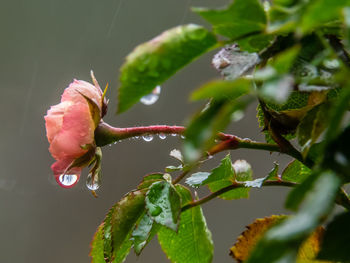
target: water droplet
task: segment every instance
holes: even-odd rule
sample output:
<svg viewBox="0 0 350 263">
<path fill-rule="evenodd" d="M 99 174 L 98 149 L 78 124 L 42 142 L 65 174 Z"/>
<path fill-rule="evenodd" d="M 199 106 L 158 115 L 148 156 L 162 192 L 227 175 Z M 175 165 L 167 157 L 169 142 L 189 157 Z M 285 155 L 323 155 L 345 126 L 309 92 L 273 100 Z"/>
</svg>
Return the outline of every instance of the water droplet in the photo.
<svg viewBox="0 0 350 263">
<path fill-rule="evenodd" d="M 157 216 L 162 212 L 162 208 L 158 206 L 156 206 L 152 208 L 152 211 L 150 211 L 152 217 L 153 216 Z"/>
<path fill-rule="evenodd" d="M 149 134 L 145 134 L 147 135 L 143 135 L 142 137 L 144 141 L 149 142 L 153 140 L 153 135 Z"/>
<path fill-rule="evenodd" d="M 170 135 L 174 137 L 178 135 L 176 133 L 172 133 L 172 134 Z"/>
<path fill-rule="evenodd" d="M 335 59 L 328 59 L 323 62 L 324 66 L 330 69 L 335 69 L 339 67 L 340 65 L 340 64 L 339 60 Z"/>
<path fill-rule="evenodd" d="M 61 174 L 59 177 L 59 182 L 64 186 L 71 186 L 77 182 L 78 178 L 79 177 L 75 174 Z"/>
<path fill-rule="evenodd" d="M 140 136 L 134 136 L 133 138 L 137 140 L 138 138 L 139 140 Z"/>
<path fill-rule="evenodd" d="M 183 135 L 179 136 L 182 138 L 180 139 L 185 139 L 185 136 Z"/>
<path fill-rule="evenodd" d="M 166 139 L 166 135 L 167 134 L 161 133 L 157 136 L 159 136 L 159 138 L 163 140 Z"/>
<path fill-rule="evenodd" d="M 161 91 L 161 86 L 158 85 L 150 94 L 143 96 L 139 101 L 145 105 L 151 105 L 155 103 L 158 99 Z"/>
<path fill-rule="evenodd" d="M 114 144 L 117 144 L 117 141 L 115 141 Z"/>
<path fill-rule="evenodd" d="M 89 173 L 87 177 L 86 184 L 86 185 L 89 190 L 96 191 L 98 188 L 99 190 L 100 184 L 101 186 L 101 181 L 100 174 L 95 174 L 97 175 L 93 176 L 92 173 Z"/>
</svg>

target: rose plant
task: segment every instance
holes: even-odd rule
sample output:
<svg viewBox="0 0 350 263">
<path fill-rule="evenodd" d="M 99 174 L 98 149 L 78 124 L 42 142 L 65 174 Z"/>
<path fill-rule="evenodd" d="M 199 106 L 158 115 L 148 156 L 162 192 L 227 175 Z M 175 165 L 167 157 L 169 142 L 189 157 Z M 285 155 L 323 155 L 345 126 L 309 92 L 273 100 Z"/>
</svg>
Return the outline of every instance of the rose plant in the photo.
<svg viewBox="0 0 350 263">
<path fill-rule="evenodd" d="M 255 221 L 239 238 L 235 246 L 231 248 L 231 254 L 237 262 L 260 263 L 287 262 L 350 262 L 349 246 L 350 226 L 350 199 L 344 188 L 350 181 L 350 126 L 346 117 L 350 100 L 350 55 L 350 0 L 277 0 L 273 1 L 235 0 L 223 9 L 192 8 L 195 12 L 212 25 L 212 30 L 193 24 L 179 26 L 168 30 L 151 40 L 138 46 L 127 56 L 120 73 L 118 112 L 122 113 L 139 101 L 155 102 L 160 85 L 183 67 L 201 55 L 217 49 L 211 64 L 218 72 L 218 79 L 206 83 L 191 94 L 191 100 L 208 102 L 183 126 L 159 125 L 122 128 L 110 126 L 101 119 L 106 112 L 106 100 L 97 82 L 93 76 L 94 85 L 81 81 L 74 81 L 64 92 L 60 104 L 52 106 L 45 117 L 49 149 L 56 161 L 51 167 L 60 186 L 71 187 L 78 181 L 83 167 L 91 166 L 86 185 L 94 192 L 100 184 L 101 147 L 126 138 L 142 136 L 149 141 L 155 133 L 162 138 L 168 134 L 176 134 L 184 138 L 181 150 L 172 150 L 171 154 L 179 164 L 165 167 L 164 172 L 145 175 L 136 189 L 129 192 L 111 208 L 93 238 L 90 255 L 94 263 L 123 262 L 131 249 L 138 255 L 156 234 L 161 247 L 171 262 L 184 263 L 212 262 L 214 246 L 200 206 L 215 198 L 232 200 L 249 197 L 250 189 L 268 186 L 283 186 L 292 188 L 286 200 L 286 207 L 295 213 L 290 216 L 273 216 Z M 250 164 L 244 160 L 232 161 L 228 153 L 212 171 L 202 171 L 200 165 L 220 152 L 235 150 L 243 148 L 269 151 L 288 155 L 294 159 L 280 172 L 278 163 L 271 164 L 271 172 L 262 178 L 254 178 Z M 264 143 L 242 138 L 224 132 L 229 123 L 242 119 L 247 106 L 254 101 L 258 103 L 257 114 L 259 124 L 265 136 Z M 208 187 L 210 194 L 199 198 L 189 188 Z M 332 214 L 336 204 L 343 209 L 333 219 Z M 72 174 L 76 180 L 71 184 Z"/>
</svg>

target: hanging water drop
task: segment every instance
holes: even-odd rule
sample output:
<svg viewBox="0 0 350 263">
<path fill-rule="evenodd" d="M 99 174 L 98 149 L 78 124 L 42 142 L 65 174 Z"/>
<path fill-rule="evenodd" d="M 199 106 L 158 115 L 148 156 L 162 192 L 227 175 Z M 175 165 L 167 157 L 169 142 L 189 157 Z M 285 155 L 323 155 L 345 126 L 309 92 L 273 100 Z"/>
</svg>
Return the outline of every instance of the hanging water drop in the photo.
<svg viewBox="0 0 350 263">
<path fill-rule="evenodd" d="M 74 185 L 77 181 L 78 180 L 78 176 L 75 174 L 61 174 L 59 177 L 59 182 L 64 186 L 70 186 Z"/>
<path fill-rule="evenodd" d="M 141 137 L 139 136 L 134 136 L 133 138 L 137 140 Z"/>
<path fill-rule="evenodd" d="M 150 94 L 143 96 L 139 101 L 145 105 L 151 105 L 155 103 L 158 99 L 161 91 L 161 86 L 158 85 Z"/>
<path fill-rule="evenodd" d="M 179 136 L 182 138 L 180 139 L 185 139 L 185 136 L 183 135 Z"/>
<path fill-rule="evenodd" d="M 176 133 L 172 133 L 172 134 L 170 135 L 174 137 L 178 135 Z"/>
<path fill-rule="evenodd" d="M 147 135 L 143 135 L 142 137 L 144 141 L 149 142 L 153 140 L 153 135 L 149 134 L 145 134 Z"/>
<path fill-rule="evenodd" d="M 166 135 L 167 134 L 161 133 L 157 136 L 162 140 L 166 139 Z"/>
<path fill-rule="evenodd" d="M 97 175 L 93 176 L 92 173 L 89 173 L 87 177 L 86 184 L 87 188 L 92 191 L 97 191 L 95 190 L 99 189 L 100 185 L 101 185 L 101 181 L 100 174 L 95 174 Z"/>
</svg>

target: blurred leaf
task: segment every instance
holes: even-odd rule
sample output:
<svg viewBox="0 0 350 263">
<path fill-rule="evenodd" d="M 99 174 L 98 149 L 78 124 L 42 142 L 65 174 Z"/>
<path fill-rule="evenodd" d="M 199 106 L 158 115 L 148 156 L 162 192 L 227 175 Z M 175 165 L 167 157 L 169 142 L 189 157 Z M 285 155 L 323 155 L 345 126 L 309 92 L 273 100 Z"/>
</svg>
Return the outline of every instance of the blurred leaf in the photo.
<svg viewBox="0 0 350 263">
<path fill-rule="evenodd" d="M 144 212 L 145 200 L 145 193 L 142 191 L 133 191 L 128 194 L 111 208 L 104 221 L 104 226 L 103 230 L 104 238 L 104 256 L 107 262 L 119 263 L 124 261 L 129 252 L 133 242 L 130 240 L 132 231 L 141 216 Z"/>
<path fill-rule="evenodd" d="M 293 160 L 295 161 L 290 162 L 287 167 L 283 171 L 281 176 L 284 181 L 288 181 L 292 182 L 299 183 L 303 182 L 307 177 L 311 175 L 312 171 L 306 166 L 297 160 Z"/>
<path fill-rule="evenodd" d="M 255 65 L 257 65 L 260 61 L 259 57 L 257 53 L 250 53 L 245 51 L 241 51 L 235 44 L 231 46 L 227 46 L 223 48 L 217 53 L 214 56 L 212 60 L 212 64 L 220 73 L 226 80 L 234 80 L 243 75 L 248 74 L 252 70 L 253 70 Z"/>
<path fill-rule="evenodd" d="M 345 212 L 338 215 L 327 225 L 322 244 L 320 253 L 318 254 L 318 258 L 324 260 L 329 260 L 342 262 L 346 262 L 350 261 L 350 253 L 349 255 L 350 247 L 350 212 Z"/>
<path fill-rule="evenodd" d="M 147 42 L 136 47 L 132 53 L 128 55 L 125 62 L 121 68 L 121 86 L 119 90 L 119 101 L 118 112 L 124 112 L 139 100 L 143 96 L 149 94 L 158 85 L 162 83 L 180 69 L 200 55 L 206 52 L 216 44 L 216 39 L 214 35 L 201 26 L 191 24 L 180 26 L 166 31 L 157 37 Z"/>
<path fill-rule="evenodd" d="M 234 246 L 230 250 L 231 256 L 239 262 L 243 262 L 247 259 L 259 240 L 261 239 L 266 231 L 274 225 L 282 220 L 288 217 L 283 215 L 278 216 L 274 215 L 273 216 L 267 217 L 260 219 L 256 219 L 253 223 L 246 227 L 247 229 L 238 237 L 237 241 Z M 315 260 L 315 257 L 318 252 L 320 248 L 320 242 L 322 237 L 323 229 L 322 227 L 319 227 L 301 246 L 298 252 L 296 263 L 316 263 L 321 261 Z"/>
<path fill-rule="evenodd" d="M 324 130 L 327 128 L 329 120 L 329 111 L 330 105 L 325 103 L 318 105 L 306 113 L 306 114 L 298 126 L 297 131 L 298 142 L 302 148 L 302 152 L 304 157 L 306 156 L 310 148 L 317 140 Z"/>
<path fill-rule="evenodd" d="M 177 233 L 167 228 L 163 227 L 158 231 L 158 240 L 163 250 L 171 262 L 176 263 L 208 263 L 212 262 L 213 254 L 213 243 L 211 238 L 211 234 L 208 228 L 200 206 L 196 206 L 181 213 L 180 220 L 180 224 Z M 183 205 L 185 205 L 192 201 L 191 192 L 183 186 L 177 185 L 175 189 L 180 193 Z"/>
<path fill-rule="evenodd" d="M 149 242 L 157 232 L 159 229 L 159 227 L 147 213 L 145 213 L 136 227 L 133 231 L 131 236 L 132 236 L 131 240 L 133 241 L 133 246 L 136 254 L 139 255 L 143 249 Z"/>
<path fill-rule="evenodd" d="M 175 231 L 177 230 L 179 217 L 181 208 L 181 200 L 179 195 L 171 184 L 165 181 L 160 182 L 156 182 L 152 185 L 147 193 L 146 198 L 146 209 L 148 213 L 154 221 L 171 229 Z"/>
<path fill-rule="evenodd" d="M 278 104 L 284 104 L 288 99 L 293 89 L 294 83 L 294 79 L 290 72 L 295 61 L 298 55 L 300 50 L 300 46 L 295 46 L 283 52 L 278 54 L 274 59 L 270 60 L 267 66 L 263 70 L 258 71 L 254 74 L 254 78 L 258 80 L 265 80 L 259 91 L 260 94 L 264 100 Z"/>
<path fill-rule="evenodd" d="M 246 51 L 251 53 L 255 52 L 259 52 L 266 48 L 272 44 L 276 36 L 272 35 L 262 34 L 258 34 L 256 35 L 252 35 L 236 41 L 242 51 Z"/>
<path fill-rule="evenodd" d="M 216 100 L 232 100 L 236 99 L 241 96 L 250 92 L 251 81 L 246 79 L 240 79 L 233 81 L 215 80 L 207 83 L 192 93 L 191 98 L 193 100 L 198 100 L 212 98 Z"/>
<path fill-rule="evenodd" d="M 149 174 L 143 177 L 143 179 L 141 183 L 137 187 L 139 190 L 148 188 L 155 182 L 160 181 L 164 181 L 164 174 L 162 173 L 155 173 L 153 174 Z"/>
<path fill-rule="evenodd" d="M 315 28 L 320 26 L 328 22 L 339 19 L 341 16 L 341 9 L 346 6 L 350 5 L 350 0 L 339 0 L 335 1 L 331 0 L 319 0 L 317 1 L 311 1 L 306 8 L 304 15 L 302 17 L 301 26 L 302 32 L 307 33 L 312 31 L 316 29 Z"/>
<path fill-rule="evenodd" d="M 350 142 L 350 125 L 334 140 L 329 142 L 328 146 L 325 150 L 324 160 L 323 163 L 324 167 L 330 168 L 335 171 L 336 171 L 343 176 L 346 182 L 350 182 L 350 146 L 349 148 Z"/>
<path fill-rule="evenodd" d="M 304 240 L 311 234 L 324 219 L 334 205 L 334 201 L 341 182 L 337 175 L 329 171 L 327 171 L 320 174 L 317 179 L 313 183 L 304 196 L 303 201 L 304 201 L 298 212 L 294 215 L 268 230 L 262 239 L 258 243 L 254 250 L 247 261 L 247 263 L 266 263 L 281 262 L 292 263 L 296 262 L 297 255 L 299 248 Z"/>
<path fill-rule="evenodd" d="M 171 172 L 183 170 L 183 168 L 184 168 L 182 164 L 178 166 L 167 166 L 165 169 L 166 172 Z"/>
<path fill-rule="evenodd" d="M 228 161 L 226 159 L 225 162 L 217 168 L 216 169 L 215 174 L 217 178 L 223 178 L 220 180 L 216 180 L 209 183 L 208 182 L 208 186 L 211 192 L 215 192 L 225 187 L 232 185 L 234 182 L 239 181 L 239 182 L 250 181 L 252 180 L 252 170 L 250 164 L 243 160 L 238 160 L 233 164 L 229 167 Z M 249 196 L 249 188 L 237 188 L 220 195 L 217 197 L 227 200 L 246 198 L 250 197 Z M 224 159 L 231 157 L 229 155 Z M 226 176 L 230 174 L 230 177 Z M 209 176 L 208 180 L 211 178 Z"/>
<path fill-rule="evenodd" d="M 266 16 L 262 6 L 258 0 L 235 0 L 229 6 L 224 9 L 218 10 L 202 8 L 193 8 L 192 10 L 200 15 L 210 23 L 212 24 L 215 32 L 228 37 L 232 40 L 248 35 L 261 32 L 264 30 L 266 23 Z"/>
<path fill-rule="evenodd" d="M 97 230 L 93 238 L 93 240 L 91 244 L 91 248 L 89 256 L 92 258 L 92 263 L 106 263 L 105 259 L 104 258 L 104 241 L 103 236 L 104 238 L 103 231 L 104 224 L 102 223 L 97 229 Z"/>
</svg>

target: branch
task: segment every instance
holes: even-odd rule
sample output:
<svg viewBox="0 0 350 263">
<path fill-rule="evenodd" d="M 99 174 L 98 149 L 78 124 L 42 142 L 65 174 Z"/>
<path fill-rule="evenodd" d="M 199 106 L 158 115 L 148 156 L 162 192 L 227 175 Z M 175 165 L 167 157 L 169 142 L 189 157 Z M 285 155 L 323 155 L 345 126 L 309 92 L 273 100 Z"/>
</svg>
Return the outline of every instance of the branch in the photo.
<svg viewBox="0 0 350 263">
<path fill-rule="evenodd" d="M 249 188 L 245 186 L 244 182 L 235 182 L 234 184 L 230 185 L 210 194 L 202 198 L 192 202 L 182 207 L 181 210 L 182 212 L 186 211 L 186 210 L 203 204 L 213 199 L 222 194 L 237 188 Z M 338 194 L 336 199 L 335 201 L 338 205 L 342 206 L 347 209 L 350 210 L 350 200 L 349 198 L 343 189 L 342 188 L 339 194 Z M 263 182 L 262 186 L 279 186 L 294 187 L 300 185 L 297 183 L 280 180 L 276 181 L 266 180 L 268 181 Z"/>
<path fill-rule="evenodd" d="M 190 208 L 192 208 L 196 206 L 201 205 L 207 202 L 224 193 L 238 188 L 247 188 L 244 182 L 235 182 L 234 184 L 230 185 L 210 194 L 202 198 L 192 202 L 182 207 L 181 211 L 183 212 L 184 211 Z M 296 183 L 279 180 L 280 181 L 275 181 L 267 180 L 261 185 L 264 186 L 280 186 L 293 187 L 299 184 Z"/>
</svg>

